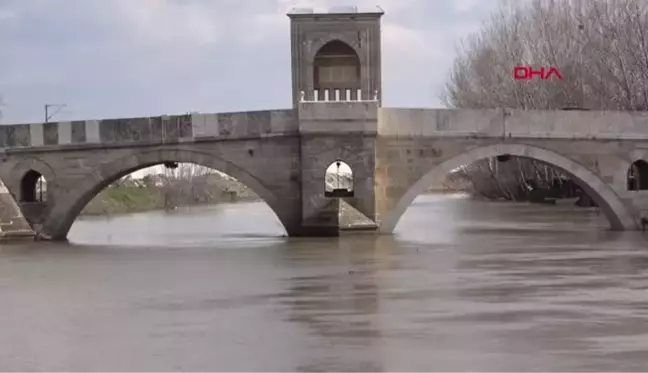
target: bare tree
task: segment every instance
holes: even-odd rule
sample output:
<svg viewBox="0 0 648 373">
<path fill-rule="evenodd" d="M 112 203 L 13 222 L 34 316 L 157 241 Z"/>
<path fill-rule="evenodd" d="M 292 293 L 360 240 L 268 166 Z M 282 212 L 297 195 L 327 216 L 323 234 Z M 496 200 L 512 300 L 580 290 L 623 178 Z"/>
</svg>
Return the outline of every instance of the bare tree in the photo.
<svg viewBox="0 0 648 373">
<path fill-rule="evenodd" d="M 597 110 L 648 110 L 648 2 L 643 0 L 534 0 L 526 4 L 502 1 L 500 7 L 479 32 L 462 43 L 447 81 L 443 99 L 450 108 L 488 108 L 545 109 L 552 110 L 576 106 Z M 471 181 L 475 193 L 499 198 L 512 199 L 523 198 L 529 187 L 550 186 L 563 182 L 566 177 L 561 171 L 535 161 L 513 157 L 508 166 L 492 167 L 492 160 L 484 160 L 463 169 L 456 176 Z M 512 74 L 515 65 L 556 66 L 562 74 L 563 80 L 514 80 Z"/>
</svg>

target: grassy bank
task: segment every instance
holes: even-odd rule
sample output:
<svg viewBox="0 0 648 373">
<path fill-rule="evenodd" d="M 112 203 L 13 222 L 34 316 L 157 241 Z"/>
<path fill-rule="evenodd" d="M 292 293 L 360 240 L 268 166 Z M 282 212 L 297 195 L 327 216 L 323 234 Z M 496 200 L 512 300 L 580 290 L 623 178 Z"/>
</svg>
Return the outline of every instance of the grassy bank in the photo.
<svg viewBox="0 0 648 373">
<path fill-rule="evenodd" d="M 114 214 L 155 210 L 164 208 L 164 197 L 161 190 L 154 188 L 144 188 L 125 186 L 113 187 L 105 189 L 94 198 L 84 209 L 82 215 L 91 215 Z"/>
<path fill-rule="evenodd" d="M 97 215 L 120 214 L 168 209 L 178 207 L 224 203 L 254 201 L 259 199 L 255 195 L 235 193 L 229 193 L 218 190 L 202 198 L 187 198 L 185 196 L 170 198 L 164 190 L 159 188 L 152 188 L 129 186 L 107 187 L 95 197 L 82 211 L 82 215 Z"/>
<path fill-rule="evenodd" d="M 118 185 L 112 185 L 101 192 L 84 208 L 81 215 L 103 215 L 122 214 L 158 210 L 171 209 L 178 207 L 238 202 L 260 201 L 258 197 L 248 189 L 236 182 L 218 179 L 220 182 L 212 185 L 192 183 L 183 183 L 168 187 L 160 187 L 122 184 Z M 433 187 L 426 190 L 425 194 L 453 194 L 457 191 L 442 187 Z"/>
</svg>

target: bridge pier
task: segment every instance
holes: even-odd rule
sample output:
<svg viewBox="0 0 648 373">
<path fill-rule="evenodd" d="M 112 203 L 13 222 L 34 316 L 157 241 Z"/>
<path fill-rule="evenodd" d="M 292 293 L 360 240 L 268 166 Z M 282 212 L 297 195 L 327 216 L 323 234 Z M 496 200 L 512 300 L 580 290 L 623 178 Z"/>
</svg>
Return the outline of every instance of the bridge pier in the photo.
<svg viewBox="0 0 648 373">
<path fill-rule="evenodd" d="M 302 229 L 310 234 L 338 235 L 341 227 L 341 217 L 345 222 L 344 226 L 349 228 L 354 225 L 353 221 L 368 220 L 375 223 L 375 156 L 376 148 L 378 101 L 374 100 L 361 101 L 313 102 L 301 101 L 298 110 L 300 142 L 302 215 Z M 344 162 L 350 169 L 353 182 L 352 197 L 330 197 L 325 194 L 327 168 L 339 161 Z M 364 222 L 364 229 L 370 229 L 371 225 Z M 354 214 L 354 218 L 348 218 L 349 214 Z M 342 210 L 341 203 L 345 206 Z"/>
</svg>

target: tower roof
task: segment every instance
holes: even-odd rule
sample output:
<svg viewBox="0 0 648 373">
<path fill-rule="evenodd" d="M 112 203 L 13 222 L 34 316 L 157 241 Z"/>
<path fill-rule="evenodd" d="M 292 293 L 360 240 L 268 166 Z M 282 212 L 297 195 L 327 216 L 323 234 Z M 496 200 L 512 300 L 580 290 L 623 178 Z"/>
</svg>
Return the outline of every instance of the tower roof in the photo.
<svg viewBox="0 0 648 373">
<path fill-rule="evenodd" d="M 301 17 L 299 16 L 308 17 L 316 16 L 337 15 L 383 15 L 384 13 L 383 9 L 378 6 L 372 7 L 344 6 L 337 6 L 339 7 L 323 8 L 308 8 L 306 7 L 294 8 L 289 11 L 287 15 L 290 17 Z"/>
</svg>

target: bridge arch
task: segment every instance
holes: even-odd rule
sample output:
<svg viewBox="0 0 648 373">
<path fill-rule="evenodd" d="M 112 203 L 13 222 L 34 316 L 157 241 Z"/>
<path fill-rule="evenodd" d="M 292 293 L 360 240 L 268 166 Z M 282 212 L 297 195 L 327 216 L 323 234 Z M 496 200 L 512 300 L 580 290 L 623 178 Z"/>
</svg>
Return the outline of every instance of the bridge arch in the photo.
<svg viewBox="0 0 648 373">
<path fill-rule="evenodd" d="M 47 200 L 47 196 L 46 193 L 47 189 L 46 185 L 47 181 L 43 175 L 36 170 L 30 169 L 22 176 L 20 183 L 20 202 L 43 202 Z"/>
<path fill-rule="evenodd" d="M 583 165 L 560 154 L 546 149 L 524 144 L 499 144 L 476 148 L 447 160 L 435 166 L 410 187 L 381 221 L 380 230 L 387 233 L 393 231 L 401 217 L 417 196 L 423 192 L 438 178 L 448 174 L 452 170 L 464 165 L 470 164 L 482 159 L 495 157 L 503 155 L 509 155 L 534 159 L 560 168 L 572 177 L 573 181 L 587 193 L 597 204 L 606 215 L 613 230 L 631 230 L 637 228 L 637 223 L 626 206 L 614 191 Z"/>
<path fill-rule="evenodd" d="M 310 47 L 310 50 L 306 58 L 306 59 L 311 65 L 320 51 L 324 46 L 333 42 L 340 42 L 345 44 L 354 50 L 356 55 L 359 59 L 362 64 L 366 63 L 366 57 L 361 51 L 359 43 L 357 38 L 352 38 L 345 34 L 337 34 L 330 35 L 330 37 L 318 39 L 313 42 Z"/>
<path fill-rule="evenodd" d="M 53 201 L 55 196 L 52 190 L 57 183 L 56 174 L 49 164 L 39 159 L 31 157 L 27 157 L 13 166 L 9 172 L 7 179 L 7 188 L 14 194 L 13 196 L 16 201 L 25 201 L 23 193 L 27 191 L 22 188 L 27 186 L 30 190 L 27 194 L 32 193 L 37 181 L 40 176 L 46 181 L 47 185 L 44 192 L 43 199 L 49 202 Z M 33 178 L 38 175 L 39 177 Z"/>
<path fill-rule="evenodd" d="M 89 173 L 87 178 L 82 179 L 73 189 L 62 195 L 53 206 L 43 225 L 42 234 L 45 238 L 64 241 L 72 225 L 83 209 L 96 195 L 112 183 L 125 176 L 136 171 L 168 162 L 191 163 L 217 170 L 235 178 L 254 192 L 267 203 L 289 234 L 293 226 L 290 214 L 290 210 L 281 205 L 274 193 L 252 174 L 239 166 L 208 153 L 182 149 L 161 149 L 140 152 L 104 163 Z"/>
</svg>

